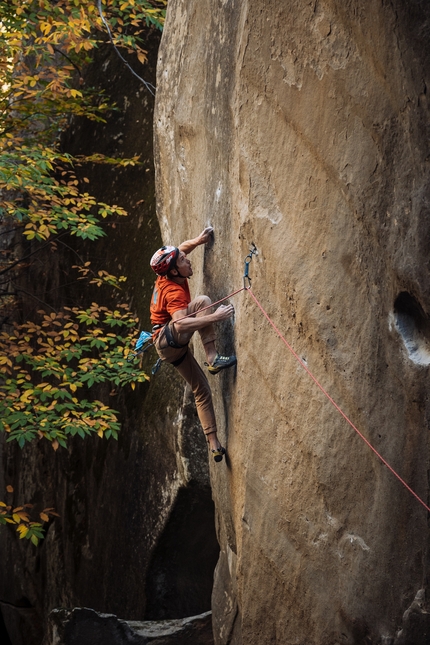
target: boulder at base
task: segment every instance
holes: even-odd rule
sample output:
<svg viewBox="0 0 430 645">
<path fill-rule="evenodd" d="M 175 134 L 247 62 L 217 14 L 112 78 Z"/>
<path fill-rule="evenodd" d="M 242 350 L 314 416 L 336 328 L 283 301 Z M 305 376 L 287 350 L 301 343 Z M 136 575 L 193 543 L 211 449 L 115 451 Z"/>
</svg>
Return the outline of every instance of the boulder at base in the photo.
<svg viewBox="0 0 430 645">
<path fill-rule="evenodd" d="M 196 645 L 213 645 L 211 618 L 211 611 L 200 615 L 181 619 L 161 621 L 124 621 L 114 615 L 100 613 L 88 608 L 74 608 L 70 609 L 56 609 L 51 612 L 49 617 L 48 634 L 43 645 Z"/>
</svg>

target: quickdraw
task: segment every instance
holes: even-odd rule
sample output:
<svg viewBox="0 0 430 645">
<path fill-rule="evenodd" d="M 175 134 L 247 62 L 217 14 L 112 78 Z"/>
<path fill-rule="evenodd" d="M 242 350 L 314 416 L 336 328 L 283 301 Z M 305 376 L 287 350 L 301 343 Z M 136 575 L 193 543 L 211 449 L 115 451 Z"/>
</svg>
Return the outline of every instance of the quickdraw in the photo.
<svg viewBox="0 0 430 645">
<path fill-rule="evenodd" d="M 243 279 L 244 289 L 251 288 L 251 279 L 249 275 L 249 265 L 252 260 L 253 255 L 258 255 L 258 249 L 252 241 L 252 247 L 249 253 L 245 258 L 244 271 Z"/>
</svg>

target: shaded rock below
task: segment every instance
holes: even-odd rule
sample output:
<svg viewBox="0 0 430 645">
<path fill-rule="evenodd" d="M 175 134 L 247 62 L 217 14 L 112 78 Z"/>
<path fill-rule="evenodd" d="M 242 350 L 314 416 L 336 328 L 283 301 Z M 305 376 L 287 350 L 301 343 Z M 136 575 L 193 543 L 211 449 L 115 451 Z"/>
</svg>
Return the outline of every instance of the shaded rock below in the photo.
<svg viewBox="0 0 430 645">
<path fill-rule="evenodd" d="M 28 643 L 41 643 L 43 636 L 43 630 L 41 621 L 36 609 L 30 606 L 18 606 L 8 603 L 0 602 L 0 609 L 3 620 L 3 631 L 0 631 L 2 645 L 10 643 L 14 645 L 28 645 Z"/>
<path fill-rule="evenodd" d="M 430 641 L 430 609 L 429 604 L 426 600 L 426 594 L 424 589 L 420 589 L 417 593 L 413 602 L 403 615 L 402 629 L 398 633 L 393 645 L 427 645 Z"/>
<path fill-rule="evenodd" d="M 72 609 L 54 609 L 49 616 L 48 634 L 43 645 L 145 645 L 149 643 L 156 645 L 213 645 L 211 618 L 211 612 L 207 612 L 200 615 L 180 619 L 161 621 L 125 621 L 112 614 L 103 614 L 88 608 L 76 608 Z"/>
</svg>

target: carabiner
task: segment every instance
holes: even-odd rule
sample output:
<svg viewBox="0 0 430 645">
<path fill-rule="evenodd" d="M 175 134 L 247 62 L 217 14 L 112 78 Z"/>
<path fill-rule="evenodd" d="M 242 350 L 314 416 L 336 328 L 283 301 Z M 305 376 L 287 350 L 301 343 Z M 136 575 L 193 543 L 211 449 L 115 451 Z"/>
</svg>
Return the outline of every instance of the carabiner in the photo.
<svg viewBox="0 0 430 645">
<path fill-rule="evenodd" d="M 247 288 L 251 289 L 251 279 L 249 275 L 249 265 L 252 260 L 253 255 L 258 255 L 258 251 L 257 248 L 253 242 L 251 243 L 253 248 L 251 248 L 249 253 L 246 257 L 245 259 L 243 281 L 245 290 Z"/>
</svg>

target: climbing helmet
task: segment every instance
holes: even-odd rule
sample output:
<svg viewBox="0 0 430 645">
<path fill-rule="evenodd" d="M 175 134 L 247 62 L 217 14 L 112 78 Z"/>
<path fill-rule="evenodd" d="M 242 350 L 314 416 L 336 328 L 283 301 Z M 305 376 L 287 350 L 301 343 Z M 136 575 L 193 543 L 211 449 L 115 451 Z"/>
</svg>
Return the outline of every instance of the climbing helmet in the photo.
<svg viewBox="0 0 430 645">
<path fill-rule="evenodd" d="M 151 259 L 150 264 L 154 272 L 158 275 L 166 275 L 171 269 L 175 268 L 177 259 L 179 254 L 179 249 L 174 246 L 164 246 L 157 250 L 154 254 Z"/>
</svg>

